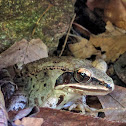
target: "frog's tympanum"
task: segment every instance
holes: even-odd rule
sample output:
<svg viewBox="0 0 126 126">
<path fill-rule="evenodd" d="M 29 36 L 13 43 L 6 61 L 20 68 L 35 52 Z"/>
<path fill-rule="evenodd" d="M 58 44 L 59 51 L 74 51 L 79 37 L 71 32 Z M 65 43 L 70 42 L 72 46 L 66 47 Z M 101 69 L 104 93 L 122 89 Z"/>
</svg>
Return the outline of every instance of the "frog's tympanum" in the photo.
<svg viewBox="0 0 126 126">
<path fill-rule="evenodd" d="M 105 95 L 109 93 L 114 90 L 114 85 L 112 79 L 104 72 L 107 70 L 100 70 L 97 66 L 97 68 L 93 67 L 90 61 L 79 59 L 78 59 L 71 57 L 63 57 L 59 58 L 53 57 L 51 58 L 45 58 L 32 63 L 30 63 L 24 66 L 23 67 L 21 71 L 17 73 L 15 80 L 15 83 L 22 85 L 24 85 L 24 90 L 27 94 L 28 100 L 28 104 L 31 106 L 35 106 L 35 105 L 43 107 L 47 107 L 59 109 L 63 108 L 63 107 L 69 103 L 71 104 L 70 107 L 74 103 L 78 102 L 77 104 L 81 106 L 84 106 L 84 96 L 89 95 Z"/>
</svg>

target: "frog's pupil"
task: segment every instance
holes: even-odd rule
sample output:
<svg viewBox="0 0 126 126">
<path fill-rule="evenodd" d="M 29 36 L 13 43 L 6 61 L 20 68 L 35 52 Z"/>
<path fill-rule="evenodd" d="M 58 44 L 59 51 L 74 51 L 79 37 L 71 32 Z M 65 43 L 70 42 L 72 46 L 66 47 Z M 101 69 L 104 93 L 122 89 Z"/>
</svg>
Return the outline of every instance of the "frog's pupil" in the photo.
<svg viewBox="0 0 126 126">
<path fill-rule="evenodd" d="M 85 76 L 85 73 L 81 73 L 82 76 Z"/>
</svg>

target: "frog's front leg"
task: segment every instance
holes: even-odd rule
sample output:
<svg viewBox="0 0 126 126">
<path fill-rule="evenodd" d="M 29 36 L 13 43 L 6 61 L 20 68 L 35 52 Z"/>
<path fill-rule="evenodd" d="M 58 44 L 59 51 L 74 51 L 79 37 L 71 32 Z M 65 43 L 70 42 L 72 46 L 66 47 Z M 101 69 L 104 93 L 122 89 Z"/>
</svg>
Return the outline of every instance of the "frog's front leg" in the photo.
<svg viewBox="0 0 126 126">
<path fill-rule="evenodd" d="M 83 96 L 78 99 L 73 101 L 71 101 L 69 102 L 62 107 L 64 108 L 68 108 L 69 111 L 74 110 L 77 108 L 78 109 L 81 111 L 81 114 L 91 113 L 89 114 L 97 116 L 96 115 L 96 111 L 95 113 L 96 109 L 94 108 L 89 107 L 86 103 L 86 96 Z"/>
<path fill-rule="evenodd" d="M 85 107 L 87 106 L 86 103 L 86 96 L 82 96 L 81 98 L 71 101 L 67 103 L 63 106 L 63 108 L 67 108 L 69 111 L 73 110 L 77 108 L 84 114 L 85 114 Z"/>
<path fill-rule="evenodd" d="M 64 108 L 69 110 L 69 111 L 78 109 L 80 110 L 82 114 L 86 114 L 87 112 L 90 113 L 94 113 L 94 111 L 95 109 L 89 107 L 86 103 L 86 96 L 82 96 L 75 94 L 68 93 L 61 91 L 55 91 L 55 102 L 56 100 L 55 105 L 56 109 L 62 109 Z M 50 101 L 51 101 L 51 100 L 47 100 Z M 51 98 L 52 99 L 52 95 Z M 51 103 L 52 105 L 52 102 Z"/>
</svg>

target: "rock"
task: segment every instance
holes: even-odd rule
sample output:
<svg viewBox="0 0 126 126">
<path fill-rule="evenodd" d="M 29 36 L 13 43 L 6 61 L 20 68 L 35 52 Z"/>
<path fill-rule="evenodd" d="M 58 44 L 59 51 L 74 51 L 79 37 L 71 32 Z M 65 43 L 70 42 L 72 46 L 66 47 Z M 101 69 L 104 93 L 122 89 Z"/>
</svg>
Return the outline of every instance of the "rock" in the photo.
<svg viewBox="0 0 126 126">
<path fill-rule="evenodd" d="M 49 11 L 45 13 L 44 18 L 43 16 L 38 26 L 39 29 L 41 27 L 40 33 L 41 31 L 43 35 L 43 38 L 42 39 L 49 48 L 49 54 L 53 52 L 53 50 L 57 47 L 59 40 L 63 35 L 64 34 L 66 33 L 69 27 L 71 21 L 74 14 L 74 4 L 76 0 L 52 0 L 51 3 L 52 3 L 52 7 L 48 10 Z M 43 0 L 42 5 L 40 6 L 45 7 L 46 7 L 45 10 L 46 10 L 48 6 L 47 5 L 47 0 Z"/>
</svg>

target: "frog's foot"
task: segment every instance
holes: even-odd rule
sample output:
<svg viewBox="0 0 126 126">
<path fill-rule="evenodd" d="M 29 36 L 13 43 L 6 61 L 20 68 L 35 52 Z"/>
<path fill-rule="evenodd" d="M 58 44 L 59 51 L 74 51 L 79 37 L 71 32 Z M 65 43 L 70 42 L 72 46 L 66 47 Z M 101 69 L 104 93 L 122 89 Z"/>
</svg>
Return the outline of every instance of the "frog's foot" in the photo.
<svg viewBox="0 0 126 126">
<path fill-rule="evenodd" d="M 64 104 L 64 108 L 68 108 L 69 112 L 70 111 L 73 110 L 77 110 L 81 111 L 81 114 L 91 113 L 96 113 L 96 109 L 94 108 L 89 107 L 87 104 L 83 104 L 78 102 L 79 103 L 75 102 L 77 103 L 70 102 L 68 103 L 65 105 Z M 71 105 L 68 107 L 68 104 L 72 104 Z M 94 115 L 95 114 L 93 114 L 93 115 Z"/>
<path fill-rule="evenodd" d="M 97 109 L 89 107 L 86 103 L 86 100 L 84 95 L 81 99 L 77 99 L 76 101 L 71 101 L 64 105 L 63 108 L 67 108 L 69 111 L 73 110 L 77 110 L 81 111 L 82 116 L 83 114 L 92 115 L 96 117 L 98 114 Z"/>
<path fill-rule="evenodd" d="M 81 106 L 80 110 L 83 112 L 80 114 L 84 114 L 91 115 L 97 117 L 98 115 L 97 109 L 89 107 L 87 104 L 82 104 L 78 106 Z M 82 109 L 84 109 L 85 111 L 85 113 L 84 113 Z M 83 107 L 84 108 L 82 108 L 82 107 Z"/>
</svg>

